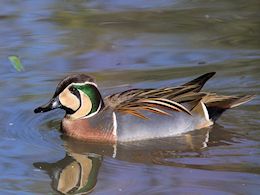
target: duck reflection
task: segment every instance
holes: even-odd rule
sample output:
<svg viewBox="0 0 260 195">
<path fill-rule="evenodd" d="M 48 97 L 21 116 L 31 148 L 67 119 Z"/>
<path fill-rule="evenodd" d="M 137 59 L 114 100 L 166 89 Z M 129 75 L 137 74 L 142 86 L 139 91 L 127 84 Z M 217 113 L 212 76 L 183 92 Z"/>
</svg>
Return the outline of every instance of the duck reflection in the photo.
<svg viewBox="0 0 260 195">
<path fill-rule="evenodd" d="M 52 188 L 60 193 L 65 194 L 85 194 L 91 191 L 95 187 L 97 180 L 98 173 L 102 160 L 102 156 L 94 154 L 89 154 L 85 155 L 73 153 L 66 154 L 64 158 L 54 163 L 38 162 L 34 163 L 35 167 L 46 171 L 49 175 L 52 180 Z"/>
<path fill-rule="evenodd" d="M 190 167 L 186 165 L 166 162 L 165 159 L 170 159 L 192 157 L 199 155 L 208 147 L 228 144 L 234 136 L 232 133 L 225 131 L 221 126 L 214 126 L 213 128 L 209 128 L 198 130 L 175 137 L 142 141 L 126 143 L 109 144 L 89 143 L 77 140 L 66 136 L 62 136 L 67 153 L 64 158 L 54 163 L 40 162 L 33 163 L 35 167 L 46 171 L 52 180 L 52 188 L 62 194 L 86 194 L 94 189 L 97 179 L 98 173 L 102 162 L 103 157 L 114 158 L 125 161 L 137 163 L 154 164 L 161 164 L 169 166 L 183 167 L 182 166 Z"/>
</svg>

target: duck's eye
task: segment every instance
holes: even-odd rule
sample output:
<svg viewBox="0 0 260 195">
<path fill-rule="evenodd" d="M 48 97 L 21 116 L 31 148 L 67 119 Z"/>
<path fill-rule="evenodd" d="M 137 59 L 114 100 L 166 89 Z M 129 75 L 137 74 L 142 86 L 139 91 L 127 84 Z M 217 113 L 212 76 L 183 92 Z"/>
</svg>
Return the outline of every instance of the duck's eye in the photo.
<svg viewBox="0 0 260 195">
<path fill-rule="evenodd" d="M 69 91 L 74 94 L 76 93 L 77 89 L 75 87 L 71 86 L 70 88 L 69 86 Z"/>
<path fill-rule="evenodd" d="M 78 89 L 73 86 L 70 86 L 69 89 L 70 92 L 78 98 L 80 99 L 80 94 L 78 90 Z"/>
</svg>

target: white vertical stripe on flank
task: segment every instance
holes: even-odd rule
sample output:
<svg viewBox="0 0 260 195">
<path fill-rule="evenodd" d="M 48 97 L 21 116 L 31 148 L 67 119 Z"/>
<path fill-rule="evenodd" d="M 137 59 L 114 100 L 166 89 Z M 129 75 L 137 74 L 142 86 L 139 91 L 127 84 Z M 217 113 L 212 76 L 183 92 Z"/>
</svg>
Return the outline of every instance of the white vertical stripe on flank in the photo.
<svg viewBox="0 0 260 195">
<path fill-rule="evenodd" d="M 117 138 L 117 120 L 115 112 L 113 112 L 113 132 L 112 132 L 115 137 Z"/>
<path fill-rule="evenodd" d="M 207 109 L 204 103 L 202 101 L 201 104 L 203 109 L 204 115 L 207 121 L 210 121 L 209 116 L 209 114 Z"/>
</svg>

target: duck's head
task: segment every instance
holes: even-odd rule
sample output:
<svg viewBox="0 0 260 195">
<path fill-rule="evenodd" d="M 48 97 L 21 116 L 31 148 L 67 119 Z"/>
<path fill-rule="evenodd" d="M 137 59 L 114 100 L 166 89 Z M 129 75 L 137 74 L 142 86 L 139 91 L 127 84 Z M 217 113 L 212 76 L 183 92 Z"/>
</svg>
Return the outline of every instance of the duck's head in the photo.
<svg viewBox="0 0 260 195">
<path fill-rule="evenodd" d="M 70 75 L 66 77 L 59 83 L 53 96 L 50 101 L 46 104 L 35 109 L 34 111 L 35 113 L 46 112 L 58 108 L 64 109 L 66 112 L 66 117 L 69 117 L 71 119 L 87 118 L 93 116 L 99 112 L 104 106 L 103 100 L 101 95 L 94 81 L 94 79 L 87 75 L 83 74 L 76 74 L 74 75 Z"/>
</svg>

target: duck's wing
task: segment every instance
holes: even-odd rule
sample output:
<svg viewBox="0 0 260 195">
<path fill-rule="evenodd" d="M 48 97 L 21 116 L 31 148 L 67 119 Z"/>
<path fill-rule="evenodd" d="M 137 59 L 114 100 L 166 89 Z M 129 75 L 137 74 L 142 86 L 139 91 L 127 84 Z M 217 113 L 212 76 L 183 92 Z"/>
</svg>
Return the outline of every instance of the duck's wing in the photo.
<svg viewBox="0 0 260 195">
<path fill-rule="evenodd" d="M 191 111 L 198 103 L 203 97 L 207 95 L 206 93 L 199 92 L 207 80 L 216 73 L 207 73 L 183 85 L 176 87 L 172 87 L 156 89 L 133 89 L 112 95 L 105 98 L 105 104 L 113 109 L 118 112 L 129 114 L 145 119 L 147 118 L 140 112 L 145 110 L 146 111 L 165 115 L 169 115 L 168 110 L 180 112 L 184 112 L 191 115 Z"/>
</svg>

